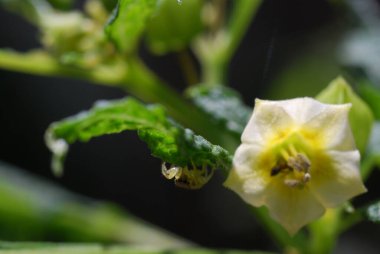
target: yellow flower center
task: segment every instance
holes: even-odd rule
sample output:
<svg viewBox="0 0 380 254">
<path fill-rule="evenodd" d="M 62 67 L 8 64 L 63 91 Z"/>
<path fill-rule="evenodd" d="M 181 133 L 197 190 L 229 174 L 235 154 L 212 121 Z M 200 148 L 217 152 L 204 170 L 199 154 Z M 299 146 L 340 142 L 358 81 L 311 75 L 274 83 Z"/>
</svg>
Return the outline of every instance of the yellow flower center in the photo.
<svg viewBox="0 0 380 254">
<path fill-rule="evenodd" d="M 292 143 L 288 148 L 289 149 L 284 148 L 280 150 L 281 157 L 277 161 L 276 165 L 272 168 L 270 174 L 272 177 L 276 177 L 277 175 L 282 174 L 284 184 L 290 187 L 303 187 L 311 178 L 310 169 L 311 163 L 308 157 L 303 153 L 296 150 Z"/>
<path fill-rule="evenodd" d="M 311 170 L 312 164 L 312 158 L 314 158 L 315 152 L 319 145 L 317 141 L 309 135 L 306 135 L 300 131 L 291 131 L 286 134 L 282 133 L 281 138 L 277 137 L 269 143 L 269 148 L 265 154 L 264 152 L 261 168 L 265 168 L 264 173 L 270 176 L 270 179 L 280 182 L 291 188 L 298 188 L 302 189 L 312 178 Z"/>
</svg>

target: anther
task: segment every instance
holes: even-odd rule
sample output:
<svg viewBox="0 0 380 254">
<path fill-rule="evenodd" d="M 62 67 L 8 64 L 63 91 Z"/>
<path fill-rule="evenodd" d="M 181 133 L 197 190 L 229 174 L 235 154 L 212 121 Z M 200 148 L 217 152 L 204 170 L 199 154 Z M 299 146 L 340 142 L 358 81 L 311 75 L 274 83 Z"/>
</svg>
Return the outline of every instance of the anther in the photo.
<svg viewBox="0 0 380 254">
<path fill-rule="evenodd" d="M 285 185 L 287 185 L 289 187 L 293 188 L 298 187 L 304 184 L 303 183 L 303 182 L 300 181 L 296 179 L 285 179 L 284 181 Z"/>
<path fill-rule="evenodd" d="M 275 176 L 282 172 L 286 174 L 285 175 L 284 184 L 292 188 L 305 186 L 304 185 L 311 180 L 311 176 L 310 171 L 311 163 L 307 156 L 301 153 L 298 153 L 293 145 L 289 145 L 289 150 L 282 150 L 281 153 L 282 156 L 285 161 L 278 161 L 276 165 L 271 169 L 270 174 L 271 176 Z"/>
<path fill-rule="evenodd" d="M 309 181 L 310 181 L 311 177 L 310 173 L 305 173 L 304 177 L 303 178 L 303 182 L 305 182 L 305 183 Z"/>
<path fill-rule="evenodd" d="M 308 159 L 305 155 L 298 153 L 295 157 L 291 157 L 289 158 L 287 163 L 289 167 L 296 170 L 300 172 L 305 171 L 303 172 L 308 172 L 311 165 L 310 161 Z"/>
</svg>

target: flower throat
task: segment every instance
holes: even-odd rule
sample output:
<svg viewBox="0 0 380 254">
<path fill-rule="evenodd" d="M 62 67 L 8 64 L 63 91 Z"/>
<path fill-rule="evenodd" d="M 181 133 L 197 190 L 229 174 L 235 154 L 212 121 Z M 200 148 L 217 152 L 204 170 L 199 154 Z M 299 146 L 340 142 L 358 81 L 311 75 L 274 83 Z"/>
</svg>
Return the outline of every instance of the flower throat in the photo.
<svg viewBox="0 0 380 254">
<path fill-rule="evenodd" d="M 270 174 L 273 178 L 280 174 L 284 178 L 283 183 L 287 186 L 292 188 L 299 187 L 303 188 L 305 184 L 310 181 L 311 177 L 310 172 L 311 163 L 308 157 L 304 153 L 297 151 L 293 145 L 289 145 L 286 149 L 284 148 L 280 150 L 280 155 L 281 155 L 277 161 L 276 165 L 271 169 Z"/>
</svg>

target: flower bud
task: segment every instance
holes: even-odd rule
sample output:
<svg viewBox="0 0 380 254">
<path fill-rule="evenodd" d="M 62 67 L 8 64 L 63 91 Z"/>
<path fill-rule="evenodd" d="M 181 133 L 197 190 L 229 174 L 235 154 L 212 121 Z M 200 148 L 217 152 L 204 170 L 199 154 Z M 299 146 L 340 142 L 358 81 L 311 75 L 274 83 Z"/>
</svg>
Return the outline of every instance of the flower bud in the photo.
<svg viewBox="0 0 380 254">
<path fill-rule="evenodd" d="M 349 114 L 349 121 L 355 140 L 356 144 L 358 148 L 362 154 L 364 153 L 368 142 L 374 119 L 373 114 L 371 110 L 367 104 L 357 95 L 355 93 L 350 86 L 343 77 L 338 77 L 330 83 L 328 87 L 321 91 L 315 98 L 321 102 L 332 104 L 340 104 L 351 103 L 352 107 Z"/>
<path fill-rule="evenodd" d="M 157 54 L 164 54 L 168 52 L 181 50 L 186 47 L 197 34 L 202 30 L 201 11 L 203 1 L 197 0 L 186 0 L 179 2 L 175 0 L 160 0 L 158 9 L 148 24 L 147 29 L 147 39 L 148 45 L 153 52 Z"/>
</svg>

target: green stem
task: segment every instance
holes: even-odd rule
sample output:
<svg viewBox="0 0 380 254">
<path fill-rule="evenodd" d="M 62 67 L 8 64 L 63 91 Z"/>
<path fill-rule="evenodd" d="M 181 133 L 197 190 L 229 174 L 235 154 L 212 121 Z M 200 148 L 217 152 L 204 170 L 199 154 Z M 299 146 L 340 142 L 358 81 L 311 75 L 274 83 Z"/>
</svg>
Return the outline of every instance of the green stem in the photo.
<svg viewBox="0 0 380 254">
<path fill-rule="evenodd" d="M 229 62 L 237 49 L 243 37 L 248 29 L 251 22 L 253 18 L 257 12 L 263 0 L 236 0 L 234 4 L 234 8 L 232 12 L 228 26 L 229 43 L 225 50 L 224 57 L 225 57 L 224 61 Z"/>
<path fill-rule="evenodd" d="M 341 213 L 341 209 L 330 209 L 332 210 L 327 210 L 326 214 L 320 219 L 313 223 L 309 225 L 311 239 L 309 244 L 307 253 L 312 254 L 325 254 L 332 253 L 333 248 L 335 247 L 336 239 L 339 233 L 339 228 Z"/>
<path fill-rule="evenodd" d="M 45 52 L 37 50 L 26 53 L 20 53 L 9 50 L 0 49 L 0 68 L 8 70 L 16 71 L 31 74 L 55 77 L 56 76 L 70 77 L 83 79 L 91 81 L 95 83 L 111 85 L 115 85 L 119 84 L 123 81 L 126 74 L 126 67 L 118 63 L 113 66 L 101 66 L 94 69 L 79 69 L 81 68 L 61 64 L 54 58 L 49 55 Z"/>
<path fill-rule="evenodd" d="M 62 254 L 66 253 L 75 254 L 135 254 L 139 253 L 142 254 L 166 254 L 170 253 L 175 254 L 193 254 L 197 253 L 201 254 L 218 254 L 222 253 L 247 254 L 264 254 L 264 252 L 258 251 L 248 251 L 226 250 L 220 251 L 220 250 L 201 248 L 187 248 L 183 249 L 173 248 L 160 248 L 156 247 L 152 248 L 145 248 L 140 246 L 122 245 L 110 245 L 110 246 L 92 243 L 51 243 L 37 242 L 33 243 L 29 242 L 0 242 L 0 252 L 3 254 L 23 254 L 27 253 L 40 254 Z M 270 254 L 269 252 L 265 252 L 266 254 Z"/>
<path fill-rule="evenodd" d="M 239 142 L 229 133 L 223 129 L 217 128 L 210 121 L 208 116 L 198 110 L 185 100 L 178 94 L 156 77 L 150 70 L 146 68 L 142 62 L 135 58 L 131 58 L 127 62 L 119 61 L 106 66 L 100 66 L 94 69 L 83 69 L 73 66 L 62 65 L 52 57 L 45 53 L 39 51 L 23 54 L 5 50 L 0 50 L 0 68 L 32 74 L 48 76 L 62 76 L 73 77 L 88 80 L 100 84 L 104 84 L 122 88 L 147 103 L 159 103 L 165 106 L 172 117 L 187 127 L 191 128 L 197 133 L 204 136 L 214 143 L 222 146 L 233 153 Z"/>
<path fill-rule="evenodd" d="M 223 84 L 225 83 L 228 66 L 251 22 L 263 0 L 236 0 L 234 3 L 234 7 L 229 21 L 227 25 L 226 29 L 221 28 L 216 32 L 210 34 L 206 34 L 198 40 L 195 46 L 195 51 L 197 54 L 201 63 L 203 72 L 203 83 L 211 85 L 219 84 Z"/>
</svg>

